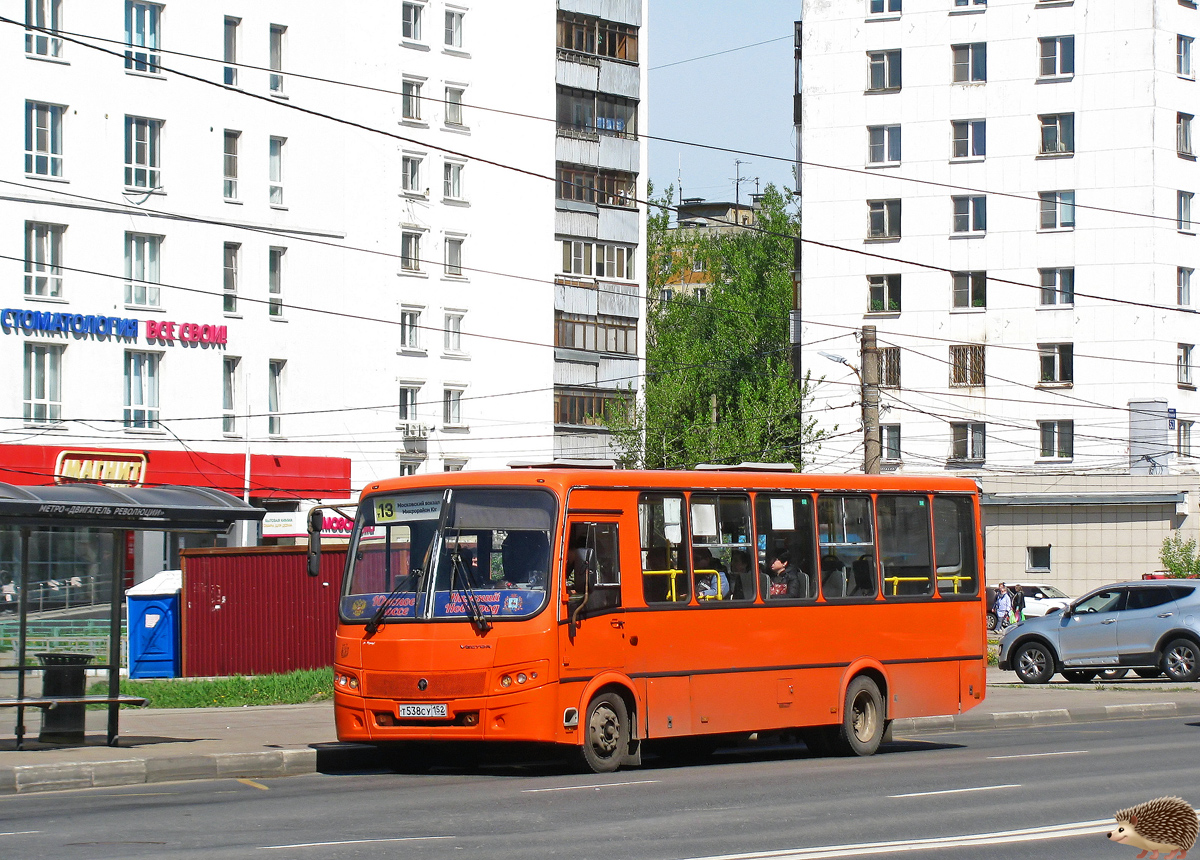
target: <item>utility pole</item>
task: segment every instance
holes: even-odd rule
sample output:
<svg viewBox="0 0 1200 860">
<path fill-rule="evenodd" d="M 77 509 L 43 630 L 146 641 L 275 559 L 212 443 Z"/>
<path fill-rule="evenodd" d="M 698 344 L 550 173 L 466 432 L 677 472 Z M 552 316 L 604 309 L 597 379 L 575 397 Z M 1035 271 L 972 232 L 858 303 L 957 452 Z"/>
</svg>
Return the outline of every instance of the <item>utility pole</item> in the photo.
<svg viewBox="0 0 1200 860">
<path fill-rule="evenodd" d="M 864 325 L 862 331 L 861 348 L 862 380 L 862 418 L 864 437 L 864 474 L 879 474 L 881 459 L 881 438 L 879 422 L 879 403 L 880 361 L 876 338 L 876 326 Z"/>
</svg>

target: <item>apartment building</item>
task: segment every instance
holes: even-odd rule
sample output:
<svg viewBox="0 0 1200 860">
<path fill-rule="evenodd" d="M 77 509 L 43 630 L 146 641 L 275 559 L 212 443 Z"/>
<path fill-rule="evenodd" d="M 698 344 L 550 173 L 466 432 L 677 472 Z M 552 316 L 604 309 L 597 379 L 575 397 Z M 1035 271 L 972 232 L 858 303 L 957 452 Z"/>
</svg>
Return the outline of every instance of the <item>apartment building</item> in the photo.
<svg viewBox="0 0 1200 860">
<path fill-rule="evenodd" d="M 823 426 L 858 427 L 859 378 L 821 353 L 858 360 L 856 334 L 865 324 L 877 327 L 882 373 L 881 423 L 884 470 L 976 475 L 985 493 L 991 578 L 1039 578 L 1072 591 L 1156 569 L 1161 539 L 1175 529 L 1197 533 L 1197 329 L 1191 281 L 1200 253 L 1191 208 L 1200 180 L 1191 133 L 1198 97 L 1192 53 L 1200 12 L 1187 0 L 1110 3 L 1067 0 L 858 0 L 803 3 L 799 122 L 805 240 L 802 257 L 799 337 L 805 370 L 825 379 L 814 407 Z M 861 440 L 852 433 L 826 441 L 814 467 L 850 470 L 862 462 Z"/>
<path fill-rule="evenodd" d="M 7 168 L 0 170 L 0 237 L 4 237 L 0 358 L 14 383 L 0 391 L 0 466 L 15 484 L 91 478 L 121 484 L 194 483 L 247 496 L 273 511 L 263 534 L 234 535 L 230 540 L 290 539 L 311 500 L 347 498 L 373 480 L 398 474 L 499 467 L 515 459 L 548 459 L 563 448 L 560 438 L 599 438 L 594 408 L 571 404 L 601 386 L 638 381 L 644 277 L 640 266 L 644 148 L 634 135 L 644 120 L 644 0 L 526 0 L 505 4 L 414 0 L 360 3 L 355 16 L 331 15 L 327 6 L 284 2 L 164 3 L 120 0 L 0 0 L 2 15 L 30 26 L 0 25 Z M 138 567 L 158 569 L 171 551 L 149 547 Z M 564 351 L 566 318 L 586 331 Z M 6 537 L 0 560 L 16 551 Z"/>
</svg>

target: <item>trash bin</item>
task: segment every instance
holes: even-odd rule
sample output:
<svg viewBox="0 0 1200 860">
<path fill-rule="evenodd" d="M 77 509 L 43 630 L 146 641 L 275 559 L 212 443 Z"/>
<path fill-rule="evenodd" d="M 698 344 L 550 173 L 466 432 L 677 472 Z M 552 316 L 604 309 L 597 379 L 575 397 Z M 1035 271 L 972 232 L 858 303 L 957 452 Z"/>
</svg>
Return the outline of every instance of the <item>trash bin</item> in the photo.
<svg viewBox="0 0 1200 860">
<path fill-rule="evenodd" d="M 149 678 L 179 678 L 181 665 L 180 632 L 180 594 L 182 579 L 181 570 L 162 571 L 153 577 L 126 590 L 128 628 L 129 674 L 130 679 Z"/>
<path fill-rule="evenodd" d="M 86 666 L 94 659 L 93 655 L 87 654 L 55 652 L 44 652 L 35 654 L 44 668 L 42 693 L 44 698 L 79 698 L 86 693 Z M 85 739 L 85 704 L 61 704 L 44 710 L 38 742 L 52 744 L 82 744 Z"/>
</svg>

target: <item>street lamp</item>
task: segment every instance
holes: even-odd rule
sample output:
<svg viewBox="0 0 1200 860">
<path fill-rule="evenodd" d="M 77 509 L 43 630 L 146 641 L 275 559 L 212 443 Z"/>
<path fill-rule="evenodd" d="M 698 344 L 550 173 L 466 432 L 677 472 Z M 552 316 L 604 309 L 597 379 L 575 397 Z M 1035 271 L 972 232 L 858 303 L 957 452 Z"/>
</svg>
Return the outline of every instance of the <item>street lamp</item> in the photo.
<svg viewBox="0 0 1200 860">
<path fill-rule="evenodd" d="M 847 366 L 859 379 L 861 390 L 861 403 L 864 438 L 864 457 L 863 468 L 865 474 L 880 474 L 881 442 L 878 418 L 880 369 L 874 326 L 864 326 L 862 333 L 863 372 L 841 355 L 819 350 L 819 355 L 833 362 Z"/>
</svg>

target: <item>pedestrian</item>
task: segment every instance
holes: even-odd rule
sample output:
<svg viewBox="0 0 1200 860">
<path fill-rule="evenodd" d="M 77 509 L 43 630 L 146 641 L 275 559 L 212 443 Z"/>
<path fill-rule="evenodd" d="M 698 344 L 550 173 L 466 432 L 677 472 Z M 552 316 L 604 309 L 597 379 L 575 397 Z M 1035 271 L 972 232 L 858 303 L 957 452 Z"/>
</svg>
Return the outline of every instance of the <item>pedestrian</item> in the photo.
<svg viewBox="0 0 1200 860">
<path fill-rule="evenodd" d="M 1012 594 L 1012 613 L 1014 622 L 1025 621 L 1025 597 L 1023 593 L 1023 586 L 1020 584 L 1014 584 Z"/>
<path fill-rule="evenodd" d="M 1012 610 L 1012 598 L 1004 582 L 998 583 L 993 612 L 996 618 L 996 630 L 1001 630 L 1008 626 L 1010 622 L 1010 617 Z"/>
</svg>

